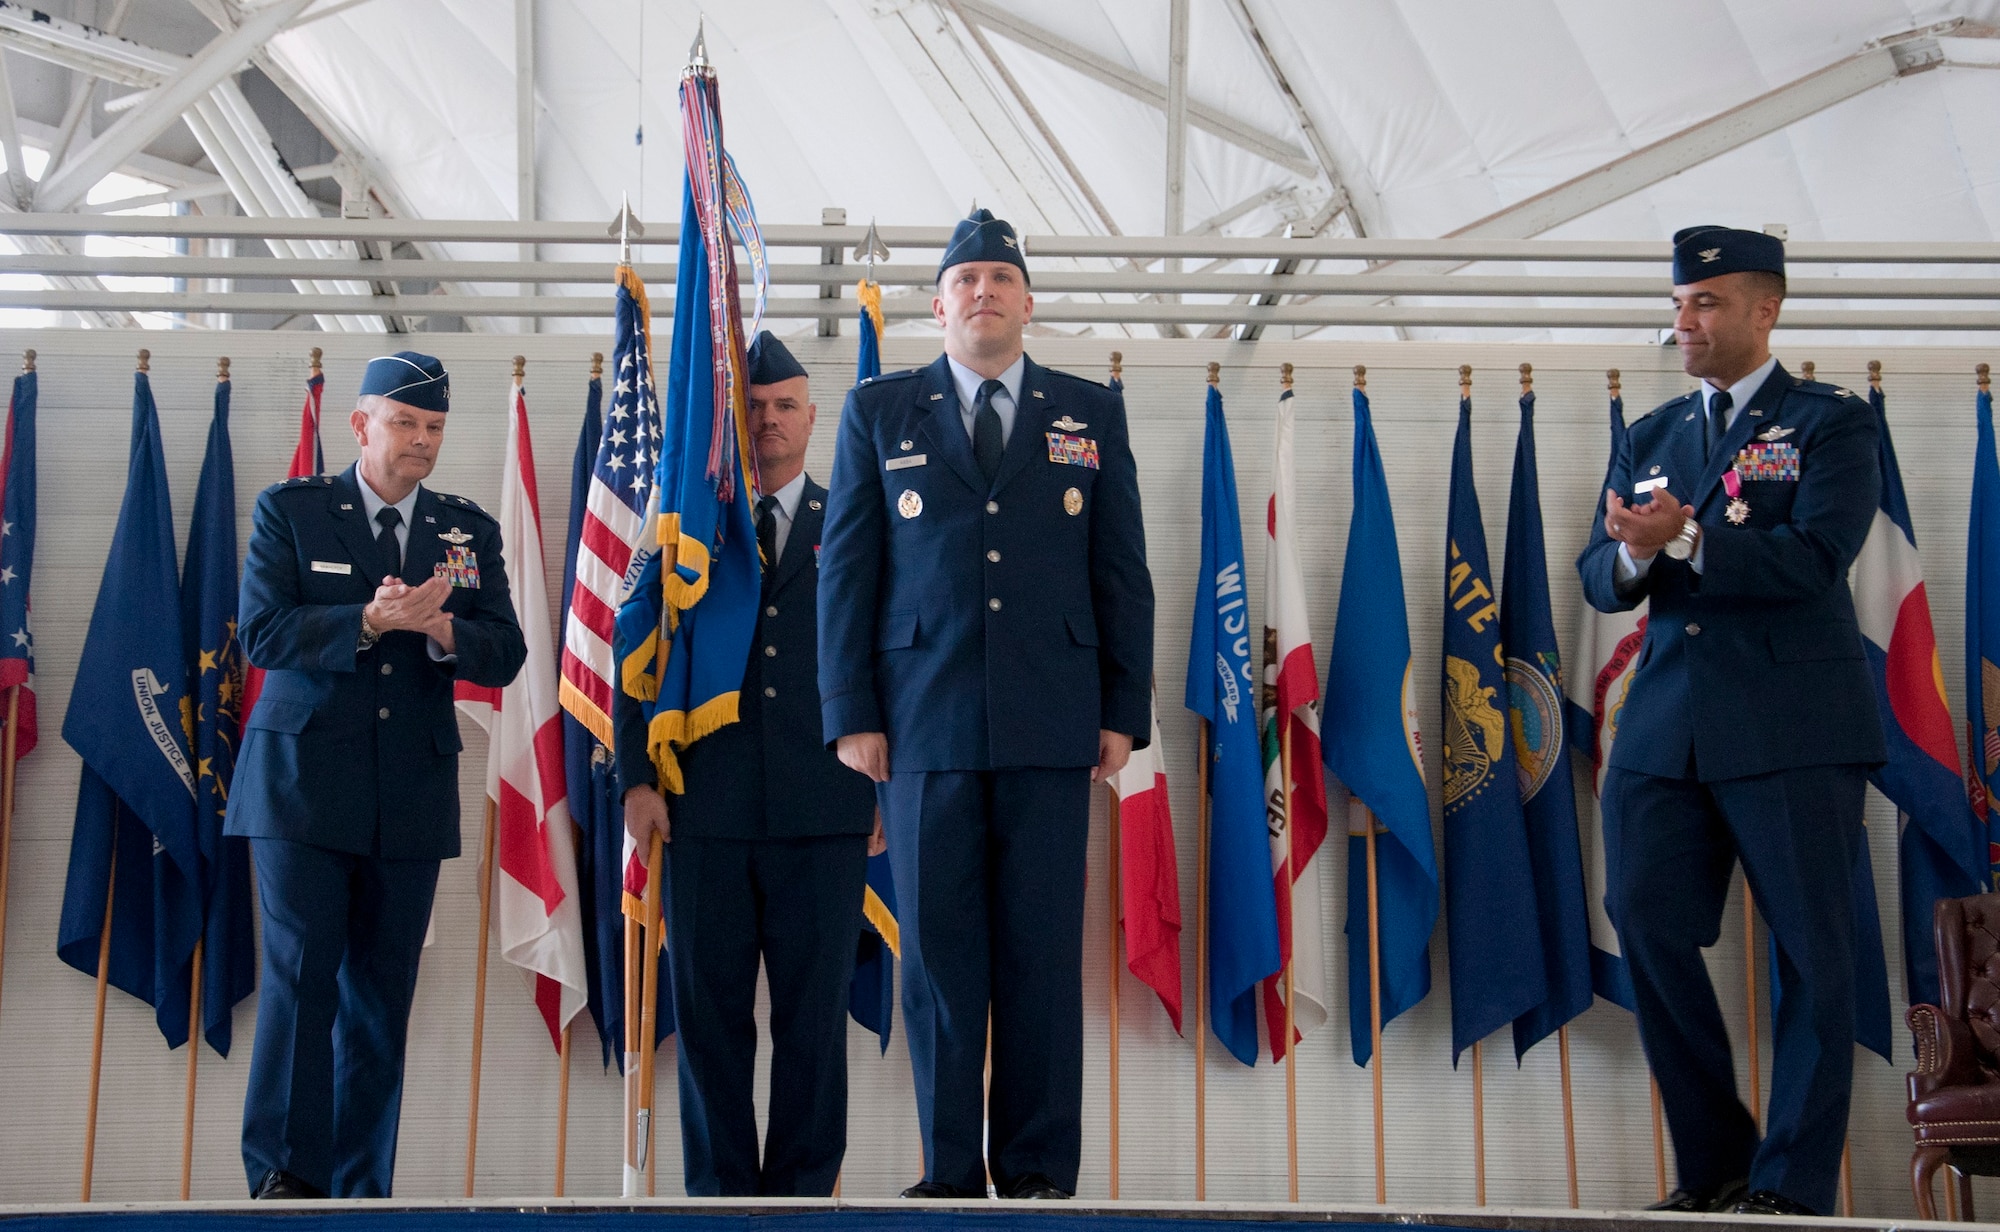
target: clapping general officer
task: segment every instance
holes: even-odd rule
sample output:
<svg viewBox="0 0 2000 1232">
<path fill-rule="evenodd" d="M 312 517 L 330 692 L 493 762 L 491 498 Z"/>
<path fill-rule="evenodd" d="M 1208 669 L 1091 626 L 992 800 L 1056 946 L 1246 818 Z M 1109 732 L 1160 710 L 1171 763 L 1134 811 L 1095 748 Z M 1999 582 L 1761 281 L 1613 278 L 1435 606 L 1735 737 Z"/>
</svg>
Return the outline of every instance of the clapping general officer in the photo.
<svg viewBox="0 0 2000 1232">
<path fill-rule="evenodd" d="M 512 610 L 496 520 L 468 500 L 423 488 L 443 441 L 449 401 L 448 375 L 432 356 L 403 352 L 370 361 L 350 421 L 361 457 L 342 475 L 294 479 L 265 490 L 257 501 L 241 590 L 239 637 L 247 660 L 268 673 L 248 723 L 228 805 L 226 834 L 250 838 L 262 917 L 263 958 L 257 1027 L 244 1110 L 242 1152 L 253 1197 L 383 1197 L 391 1192 L 409 1011 L 441 859 L 459 855 L 458 733 L 452 695 L 454 680 L 501 688 L 521 669 L 526 647 Z"/>
<path fill-rule="evenodd" d="M 1648 625 L 1603 778 L 1609 908 L 1633 977 L 1641 1038 L 1659 1084 L 1676 1151 L 1680 1185 L 1663 1209 L 1777 1215 L 1831 1212 L 1848 1117 L 1854 1034 L 1855 930 L 1848 884 L 1860 842 L 1865 771 L 1885 756 L 1875 697 L 1846 577 L 1876 513 L 1879 484 L 1876 419 L 1849 391 L 1791 377 L 1769 353 L 1785 290 L 1782 243 L 1762 233 L 1696 226 L 1674 236 L 1675 328 L 1684 369 L 1702 385 L 1634 422 L 1613 465 L 1602 517 L 1578 563 L 1587 601 L 1604 612 L 1650 602 Z M 1770 1106 L 1763 1133 L 1737 1096 L 1728 1038 L 1701 950 L 1716 941 L 1731 870 L 1739 859 L 1775 942 L 1783 998 L 1777 1016 Z"/>
<path fill-rule="evenodd" d="M 1153 601 L 1136 478 L 1121 399 L 1101 385 L 1036 365 L 1022 348 L 1034 301 L 1014 230 L 982 209 L 959 224 L 938 268 L 934 313 L 945 334 L 945 354 L 925 368 L 865 381 L 849 395 L 840 425 L 823 545 L 819 599 L 820 678 L 825 734 L 844 762 L 878 782 L 902 923 L 903 1002 L 925 1157 L 925 1177 L 905 1197 L 983 1197 L 988 1172 L 1002 1197 L 1063 1198 L 1074 1192 L 1080 1157 L 1082 1050 L 1081 936 L 1090 785 L 1117 771 L 1149 731 Z M 991 1010 L 991 1107 L 981 1098 Z"/>
</svg>

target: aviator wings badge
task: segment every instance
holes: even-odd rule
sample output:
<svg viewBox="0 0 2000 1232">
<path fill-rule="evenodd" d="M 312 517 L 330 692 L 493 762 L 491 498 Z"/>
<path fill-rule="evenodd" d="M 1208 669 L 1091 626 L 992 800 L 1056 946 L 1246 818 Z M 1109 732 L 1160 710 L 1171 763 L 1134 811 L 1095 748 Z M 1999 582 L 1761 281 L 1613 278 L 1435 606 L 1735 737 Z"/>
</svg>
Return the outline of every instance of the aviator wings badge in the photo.
<svg viewBox="0 0 2000 1232">
<path fill-rule="evenodd" d="M 1758 441 L 1770 442 L 1781 440 L 1794 432 L 1795 428 L 1780 426 L 1774 426 L 1757 435 Z"/>
<path fill-rule="evenodd" d="M 455 546 L 460 546 L 469 542 L 473 539 L 472 535 L 462 532 L 457 526 L 453 526 L 448 532 L 439 532 L 438 538 Z"/>
</svg>

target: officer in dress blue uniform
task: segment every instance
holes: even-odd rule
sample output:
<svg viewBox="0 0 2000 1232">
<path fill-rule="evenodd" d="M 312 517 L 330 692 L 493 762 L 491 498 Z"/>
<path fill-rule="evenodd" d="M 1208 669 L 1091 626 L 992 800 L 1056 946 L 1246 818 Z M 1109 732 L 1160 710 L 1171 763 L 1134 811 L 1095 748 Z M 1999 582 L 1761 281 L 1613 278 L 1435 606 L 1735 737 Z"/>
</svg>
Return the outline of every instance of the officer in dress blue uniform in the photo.
<svg viewBox="0 0 2000 1232">
<path fill-rule="evenodd" d="M 758 501 L 758 539 L 764 567 L 759 623 L 741 688 L 739 718 L 681 752 L 686 791 L 667 800 L 658 789 L 641 708 L 620 690 L 615 702 L 617 755 L 628 830 L 643 844 L 657 827 L 665 846 L 671 971 L 680 1037 L 678 1073 L 686 1191 L 692 1196 L 829 1196 L 838 1177 L 846 1143 L 846 1009 L 862 919 L 867 856 L 879 846 L 873 785 L 833 756 L 822 733 L 817 676 L 816 584 L 827 493 L 803 469 L 815 415 L 806 370 L 768 330 L 755 339 L 748 354 L 749 424 L 765 494 Z M 767 1132 L 760 1165 L 753 1097 L 757 1029 L 753 1014 L 760 955 L 769 984 L 772 1051 Z"/>
<path fill-rule="evenodd" d="M 983 1197 L 988 1169 L 1002 1197 L 1068 1198 L 1079 1169 L 1082 1048 L 1081 944 L 1090 784 L 1116 772 L 1150 731 L 1153 607 L 1135 472 L 1121 400 L 1101 385 L 1034 364 L 1021 341 L 1034 304 L 1014 229 L 981 209 L 959 224 L 939 266 L 934 312 L 945 333 L 945 354 L 926 368 L 883 376 L 854 389 L 843 411 L 827 512 L 819 606 L 824 731 L 843 761 L 878 782 L 902 925 L 903 1005 L 925 1156 L 925 1175 L 904 1197 Z M 991 1009 L 991 1092 L 982 1153 L 982 1079 Z"/>
<path fill-rule="evenodd" d="M 520 670 L 526 649 L 511 607 L 497 523 L 474 503 L 419 486 L 435 465 L 448 411 L 448 375 L 434 357 L 404 352 L 369 362 L 350 422 L 361 450 L 357 464 L 338 476 L 294 479 L 265 490 L 257 501 L 241 590 L 239 635 L 247 660 L 268 673 L 246 731 L 228 806 L 225 833 L 250 839 L 263 922 L 263 960 L 256 1037 L 245 1105 L 242 1150 L 253 1197 L 383 1197 L 391 1193 L 408 1016 L 441 859 L 459 855 L 458 733 L 452 697 L 454 679 L 501 688 Z"/>
<path fill-rule="evenodd" d="M 1660 1209 L 1796 1216 L 1831 1211 L 1848 1117 L 1854 1033 L 1854 930 L 1848 884 L 1862 830 L 1864 774 L 1886 754 L 1847 577 L 1875 514 L 1879 484 L 1876 422 L 1867 405 L 1845 389 L 1792 378 L 1769 353 L 1784 291 L 1782 242 L 1762 233 L 1697 226 L 1674 236 L 1675 326 L 1684 368 L 1703 384 L 1635 422 L 1613 467 L 1602 520 L 1577 563 L 1588 602 L 1607 613 L 1650 600 L 1650 618 L 1602 787 L 1607 832 L 1608 904 L 1635 982 L 1639 1026 L 1675 1142 L 1680 1186 Z M 1762 1137 L 1736 1093 L 1729 1041 L 1700 950 L 1717 942 L 1730 871 L 1738 858 L 1774 938 L 1785 992 L 1776 1027 L 1770 1108 Z"/>
</svg>

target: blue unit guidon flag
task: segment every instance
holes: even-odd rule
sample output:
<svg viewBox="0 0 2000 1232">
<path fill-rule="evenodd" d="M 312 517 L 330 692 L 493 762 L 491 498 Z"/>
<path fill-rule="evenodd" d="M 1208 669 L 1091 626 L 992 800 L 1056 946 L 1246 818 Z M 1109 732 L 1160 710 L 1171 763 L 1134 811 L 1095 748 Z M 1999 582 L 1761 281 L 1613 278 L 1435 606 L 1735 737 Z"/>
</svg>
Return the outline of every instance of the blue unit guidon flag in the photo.
<svg viewBox="0 0 2000 1232">
<path fill-rule="evenodd" d="M 1439 879 L 1422 758 L 1402 570 L 1386 476 L 1373 428 L 1369 398 L 1358 382 L 1354 391 L 1353 500 L 1340 597 L 1323 698 L 1321 736 L 1328 781 L 1330 816 L 1348 819 L 1347 922 L 1351 1050 L 1356 1064 L 1367 1065 L 1373 1056 L 1370 948 L 1379 954 L 1382 1026 L 1421 1001 L 1430 991 L 1429 941 L 1439 913 Z M 1371 846 L 1376 885 L 1369 884 Z"/>
<path fill-rule="evenodd" d="M 698 60 L 684 71 L 680 87 L 686 165 L 674 319 L 652 518 L 659 553 L 616 615 L 619 687 L 639 701 L 648 729 L 648 751 L 663 787 L 677 793 L 683 786 L 678 752 L 738 718 L 740 692 L 756 626 L 762 567 L 755 535 L 756 482 L 748 433 L 746 334 L 741 317 L 733 243 L 742 243 L 755 261 L 761 251 L 748 201 L 723 148 L 718 85 L 713 68 Z"/>
<path fill-rule="evenodd" d="M 1991 840 L 1992 800 L 2000 785 L 2000 461 L 1996 461 L 1992 398 L 1986 371 L 1982 371 L 1976 401 L 1977 445 L 1974 462 L 1967 553 L 1965 662 L 1966 666 L 1967 783 L 1975 813 L 1988 828 L 1989 853 L 2000 850 Z"/>
<path fill-rule="evenodd" d="M 193 953 L 202 932 L 200 855 L 195 832 L 195 770 L 187 748 L 193 717 L 182 634 L 174 532 L 157 411 L 145 370 L 135 375 L 130 454 L 125 492 L 63 725 L 63 737 L 83 761 L 58 940 L 58 955 L 82 973 L 97 973 L 102 932 L 110 920 L 109 982 L 155 1007 L 156 1023 L 172 1048 L 187 1040 L 187 996 Z"/>
<path fill-rule="evenodd" d="M 886 851 L 868 857 L 864 895 L 864 929 L 859 942 L 855 967 L 850 983 L 850 1017 L 877 1036 L 882 1054 L 887 1052 L 895 1016 L 894 963 L 900 956 L 900 930 L 890 857 Z M 880 342 L 884 323 L 880 305 L 881 287 L 865 279 L 857 285 L 859 335 L 856 376 L 857 384 L 881 375 Z"/>
<path fill-rule="evenodd" d="M 229 423 L 231 384 L 226 378 L 217 381 L 206 453 L 195 500 L 181 593 L 183 634 L 193 720 L 190 750 L 196 766 L 196 834 L 201 860 L 204 953 L 201 998 L 203 1034 L 216 1053 L 227 1056 L 232 1042 L 232 1008 L 254 990 L 256 967 L 248 840 L 222 833 L 238 745 L 244 662 L 237 638 L 239 565 L 233 457 Z M 163 998 L 170 992 L 185 1006 L 185 986 L 160 989 Z"/>
<path fill-rule="evenodd" d="M 1604 614 L 1585 603 L 1579 605 L 1579 627 L 1570 669 L 1562 678 L 1567 709 L 1566 732 L 1576 755 L 1573 773 L 1586 780 L 1582 797 L 1588 804 L 1579 818 L 1579 838 L 1583 852 L 1594 992 L 1627 1010 L 1636 1010 L 1636 996 L 1628 967 L 1606 907 L 1606 849 L 1600 791 L 1604 771 L 1645 633 L 1648 605 L 1643 599 L 1632 611 Z M 1605 481 L 1597 490 L 1607 490 L 1627 433 L 1615 369 L 1611 372 L 1610 449 Z"/>
<path fill-rule="evenodd" d="M 1258 1019 L 1259 983 L 1279 971 L 1282 965 L 1266 817 L 1257 691 L 1237 489 L 1221 395 L 1212 384 L 1207 391 L 1202 503 L 1202 544 L 1184 704 L 1207 722 L 1211 824 L 1209 840 L 1209 985 L 1211 1024 L 1219 1041 L 1243 1064 L 1255 1065 L 1259 1049 Z"/>
<path fill-rule="evenodd" d="M 0 689 L 13 690 L 5 704 L 12 712 L 10 737 L 16 758 L 31 752 L 38 740 L 30 592 L 36 528 L 36 411 L 38 395 L 38 375 L 31 369 L 15 377 L 6 431 L 4 461 L 0 461 Z"/>
<path fill-rule="evenodd" d="M 1564 734 L 1566 704 L 1561 690 L 1562 670 L 1551 607 L 1533 420 L 1535 396 L 1531 389 L 1522 395 L 1506 542 L 1500 629 L 1506 655 L 1507 708 L 1537 898 L 1549 996 L 1512 1024 L 1517 1057 L 1590 1007 L 1594 996 L 1585 885 L 1570 750 Z"/>
<path fill-rule="evenodd" d="M 1898 808 L 1903 820 L 1899 837 L 1904 961 L 1910 1003 L 1937 1003 L 1939 988 L 1933 932 L 1933 906 L 1939 898 L 1968 896 L 1985 888 L 1987 842 L 1964 789 L 1955 728 L 1946 701 L 1931 612 L 1914 537 L 1913 524 L 1888 425 L 1880 379 L 1872 380 L 1869 399 L 1877 420 L 1882 502 L 1849 578 L 1866 651 L 1875 680 L 1878 708 L 1888 747 L 1888 761 L 1871 771 L 1871 782 Z M 1866 906 L 1873 907 L 1872 877 Z"/>
<path fill-rule="evenodd" d="M 1507 718 L 1508 698 L 1499 615 L 1473 473 L 1469 398 L 1461 395 L 1448 501 L 1443 613 L 1442 711 L 1444 734 L 1444 852 L 1454 1055 L 1546 1001 L 1548 987 L 1535 882 Z"/>
</svg>

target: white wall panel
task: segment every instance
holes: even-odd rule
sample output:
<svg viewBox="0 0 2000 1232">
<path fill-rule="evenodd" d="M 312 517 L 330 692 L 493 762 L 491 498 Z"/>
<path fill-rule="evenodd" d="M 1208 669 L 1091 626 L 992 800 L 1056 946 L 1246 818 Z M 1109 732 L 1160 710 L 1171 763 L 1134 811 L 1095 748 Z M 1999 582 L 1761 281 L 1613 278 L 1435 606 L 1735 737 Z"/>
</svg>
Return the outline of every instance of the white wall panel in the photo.
<svg viewBox="0 0 2000 1232">
<path fill-rule="evenodd" d="M 1221 360 L 1248 543 L 1250 594 L 1262 595 L 1261 527 L 1279 362 L 1298 364 L 1298 475 L 1310 612 L 1321 664 L 1332 636 L 1350 499 L 1351 365 L 1364 362 L 1396 509 L 1416 662 L 1426 674 L 1438 660 L 1443 521 L 1459 362 L 1474 364 L 1476 466 L 1494 563 L 1502 560 L 1520 361 L 1535 364 L 1543 498 L 1558 630 L 1568 639 L 1580 601 L 1570 562 L 1589 531 L 1606 452 L 1604 369 L 1621 368 L 1631 416 L 1689 387 L 1671 350 L 1633 347 L 1140 342 L 1122 343 L 1158 605 L 1156 664 L 1184 890 L 1184 957 L 1192 1009 L 1196 864 L 1192 718 L 1180 706 L 1197 550 L 1204 363 Z M 76 1193 L 90 1052 L 92 982 L 53 955 L 79 764 L 58 734 L 123 485 L 133 352 L 149 346 L 182 542 L 207 427 L 215 355 L 232 356 L 239 516 L 246 540 L 255 491 L 283 474 L 294 440 L 308 345 L 326 346 L 328 465 L 345 467 L 355 452 L 343 420 L 364 361 L 388 342 L 320 334 L 0 332 L 0 357 L 36 347 L 41 375 L 41 533 L 34 590 L 43 745 L 20 766 L 0 1036 L 0 1202 L 65 1201 Z M 1963 554 L 1972 428 L 1972 364 L 1991 355 L 1948 349 L 1813 352 L 1787 346 L 1784 361 L 1817 360 L 1822 378 L 1859 385 L 1868 358 L 1885 360 L 1890 409 L 1927 574 L 1947 686 L 1956 707 L 1962 688 Z M 456 409 L 434 486 L 496 505 L 510 355 L 525 351 L 548 561 L 561 561 L 570 469 L 590 351 L 609 338 L 420 336 L 452 369 Z M 476 917 L 475 860 L 447 863 L 414 1011 L 397 1188 L 400 1197 L 454 1196 L 461 1190 Z M 1473 1200 L 1469 1067 L 1451 1068 L 1443 929 L 1437 933 L 1434 994 L 1385 1033 L 1390 1198 L 1401 1203 L 1458 1204 Z M 1303 1200 L 1318 1203 L 1372 1200 L 1370 1078 L 1347 1058 L 1344 846 L 1335 834 L 1321 858 L 1332 1019 L 1297 1052 Z M 166 1052 L 146 1008 L 114 991 L 108 1015 L 96 1190 L 99 1199 L 163 1201 L 176 1196 L 184 1054 Z M 479 1194 L 526 1197 L 550 1193 L 558 1066 L 520 981 L 495 955 L 489 992 Z M 1122 981 L 1122 1197 L 1165 1200 L 1193 1198 L 1193 1057 L 1142 984 Z M 1601 1002 L 1573 1025 L 1577 1129 L 1584 1206 L 1630 1206 L 1651 1200 L 1653 1183 L 1646 1075 L 1628 1014 Z M 1498 1038 L 1485 1065 L 1489 1201 L 1558 1206 L 1566 1200 L 1556 1048 L 1545 1043 L 1516 1071 Z M 1209 1052 L 1209 1198 L 1279 1200 L 1285 1193 L 1283 1074 Z M 917 1178 L 921 1164 L 901 1029 L 887 1057 L 853 1027 L 847 1196 L 888 1196 Z M 1857 1211 L 1878 1217 L 1909 1213 L 1901 1026 L 1896 1067 L 1859 1053 L 1853 1138 Z M 1086 973 L 1085 1197 L 1107 1194 L 1107 949 L 1102 802 L 1093 807 Z M 238 1009 L 232 1057 L 202 1056 L 194 1196 L 214 1200 L 242 1195 L 237 1139 L 255 1001 Z M 571 1095 L 569 1194 L 617 1193 L 620 1088 L 580 1029 Z M 816 376 L 821 416 L 809 468 L 824 480 L 852 362 L 852 338 L 792 343 Z M 1901 1003 L 1893 812 L 1871 795 L 1870 834 L 1896 1001 Z M 1739 898 L 1733 898 L 1711 965 L 1740 1047 L 1744 994 Z M 680 1192 L 671 1043 L 661 1061 L 662 1194 Z M 461 774 L 466 849 L 477 850 L 484 738 L 469 724 Z M 1109 344 L 1037 339 L 1036 359 L 1101 379 Z M 1420 690 L 1431 778 L 1438 779 L 1436 689 Z M 891 364 L 928 361 L 930 341 L 891 338 Z M 1768 1095 L 1769 1027 L 1761 1032 Z"/>
</svg>

